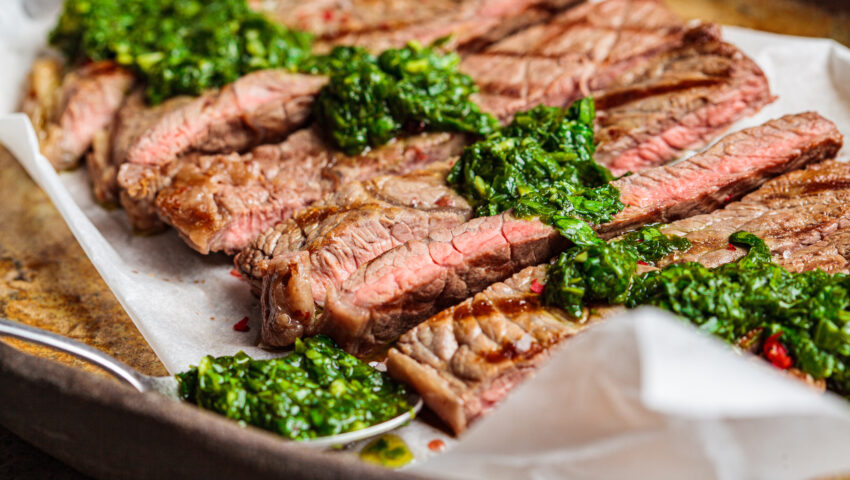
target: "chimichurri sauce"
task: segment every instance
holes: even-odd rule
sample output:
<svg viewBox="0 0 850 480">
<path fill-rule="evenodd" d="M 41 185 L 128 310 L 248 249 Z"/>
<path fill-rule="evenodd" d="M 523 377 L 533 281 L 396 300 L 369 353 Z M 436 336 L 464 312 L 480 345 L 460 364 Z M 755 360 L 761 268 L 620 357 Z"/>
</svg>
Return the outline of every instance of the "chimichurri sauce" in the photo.
<svg viewBox="0 0 850 480">
<path fill-rule="evenodd" d="M 185 400 L 238 421 L 271 431 L 292 439 L 303 440 L 357 430 L 391 419 L 410 410 L 405 387 L 363 362 L 339 349 L 329 337 L 318 336 L 296 341 L 294 352 L 285 357 L 269 360 L 254 360 L 241 351 L 237 355 L 214 358 L 206 355 L 197 366 L 177 376 L 180 396 Z"/>
<path fill-rule="evenodd" d="M 536 216 L 553 226 L 576 244 L 584 245 L 601 241 L 587 222 L 604 224 L 625 207 L 619 200 L 619 191 L 608 183 L 613 178 L 608 170 L 594 161 L 592 155 L 595 147 L 593 138 L 594 102 L 590 97 L 576 102 L 567 109 L 541 106 L 517 114 L 511 124 L 485 139 L 467 147 L 448 175 L 447 181 L 473 205 L 477 216 L 493 215 L 512 209 L 519 218 Z"/>
<path fill-rule="evenodd" d="M 50 34 L 49 41 L 73 61 L 92 60 L 112 60 L 133 70 L 147 81 L 147 97 L 153 104 L 178 94 L 198 94 L 209 87 L 218 87 L 234 81 L 246 73 L 267 68 L 295 68 L 310 53 L 312 35 L 291 30 L 267 20 L 263 15 L 250 9 L 244 0 L 66 0 L 58 23 Z"/>
<path fill-rule="evenodd" d="M 303 67 L 310 72 L 324 72 L 330 75 L 329 83 L 321 92 L 314 104 L 314 112 L 319 123 L 325 126 L 335 144 L 347 154 L 358 154 L 370 147 L 379 146 L 400 135 L 428 131 L 451 131 L 487 135 L 497 128 L 496 118 L 482 112 L 469 98 L 478 88 L 470 77 L 459 72 L 460 57 L 454 52 L 445 53 L 438 51 L 438 44 L 426 47 L 411 41 L 406 47 L 386 50 L 376 57 L 357 47 L 338 47 L 328 55 L 314 58 Z"/>
</svg>

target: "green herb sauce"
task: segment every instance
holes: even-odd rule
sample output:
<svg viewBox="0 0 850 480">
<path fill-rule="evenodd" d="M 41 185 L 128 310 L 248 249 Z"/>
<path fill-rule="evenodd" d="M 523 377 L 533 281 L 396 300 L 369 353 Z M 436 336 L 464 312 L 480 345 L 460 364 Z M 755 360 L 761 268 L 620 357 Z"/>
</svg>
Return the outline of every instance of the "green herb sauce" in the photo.
<svg viewBox="0 0 850 480">
<path fill-rule="evenodd" d="M 330 73 L 329 83 L 321 92 L 314 104 L 314 112 L 319 123 L 325 126 L 335 144 L 347 154 L 359 154 L 368 148 L 384 144 L 403 133 L 416 133 L 424 131 L 452 131 L 487 135 L 497 127 L 496 118 L 482 112 L 469 97 L 478 90 L 470 76 L 458 72 L 460 58 L 455 52 L 441 54 L 436 44 L 428 47 L 412 42 L 403 48 L 387 50 L 376 57 L 359 48 L 339 47 L 326 56 L 308 61 L 304 68 L 311 72 Z"/>
<path fill-rule="evenodd" d="M 271 431 L 292 439 L 301 440 L 358 430 L 393 418 L 410 410 L 404 386 L 340 349 L 327 336 L 318 336 L 296 341 L 294 352 L 283 358 L 268 360 L 254 360 L 241 351 L 237 355 L 214 358 L 206 355 L 197 366 L 177 376 L 180 396 L 185 400 L 238 421 Z"/>
<path fill-rule="evenodd" d="M 547 303 L 560 306 L 575 317 L 581 317 L 584 304 L 591 302 L 603 302 L 613 304 L 625 304 L 635 279 L 638 262 L 652 264 L 674 250 L 687 250 L 691 245 L 687 239 L 662 234 L 655 226 L 648 226 L 628 234 L 621 240 L 606 243 L 600 239 L 596 243 L 589 245 L 578 245 L 562 253 L 548 271 L 547 280 L 543 293 L 544 299 Z"/>
<path fill-rule="evenodd" d="M 49 36 L 50 42 L 73 60 L 112 60 L 133 70 L 147 81 L 147 97 L 153 104 L 179 94 L 198 94 L 209 87 L 218 87 L 234 81 L 244 74 L 257 70 L 271 68 L 295 69 L 301 60 L 309 54 L 313 37 L 306 33 L 293 31 L 274 23 L 249 8 L 244 0 L 66 0 L 58 23 Z"/>
<path fill-rule="evenodd" d="M 748 232 L 736 232 L 729 239 L 732 244 L 750 248 L 747 255 L 738 261 L 711 269 L 694 262 L 671 265 L 659 271 L 651 272 L 636 278 L 625 303 L 630 307 L 648 304 L 669 310 L 688 319 L 704 330 L 733 343 L 755 330 L 762 329 L 767 337 L 779 333 L 782 343 L 789 348 L 794 366 L 818 379 L 826 379 L 829 387 L 839 393 L 850 394 L 850 288 L 850 276 L 843 274 L 831 275 L 819 270 L 793 274 L 771 261 L 770 251 L 762 240 Z"/>
<path fill-rule="evenodd" d="M 412 453 L 402 439 L 396 435 L 392 434 L 386 434 L 372 441 L 363 448 L 360 453 L 360 457 L 362 461 L 389 468 L 399 468 L 411 462 L 414 458 Z"/>
<path fill-rule="evenodd" d="M 605 223 L 625 207 L 619 200 L 619 191 L 608 183 L 613 178 L 609 171 L 594 161 L 593 121 L 595 114 L 593 99 L 587 98 L 576 102 L 567 109 L 539 106 L 526 112 L 518 113 L 511 124 L 491 136 L 468 147 L 448 175 L 447 181 L 473 205 L 477 216 L 493 215 L 512 209 L 517 216 L 522 218 L 535 216 L 552 225 L 578 245 L 594 244 L 600 241 L 588 223 Z"/>
</svg>

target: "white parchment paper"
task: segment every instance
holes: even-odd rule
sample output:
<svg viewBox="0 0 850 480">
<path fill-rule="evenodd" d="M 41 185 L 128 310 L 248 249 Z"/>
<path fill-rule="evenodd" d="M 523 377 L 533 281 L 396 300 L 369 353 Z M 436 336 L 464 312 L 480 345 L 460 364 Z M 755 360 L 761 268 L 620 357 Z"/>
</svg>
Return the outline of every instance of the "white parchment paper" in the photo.
<svg viewBox="0 0 850 480">
<path fill-rule="evenodd" d="M 450 478 L 677 478 L 806 478 L 850 471 L 850 405 L 831 395 L 818 395 L 759 362 L 731 353 L 730 349 L 661 312 L 647 309 L 614 319 L 570 341 L 536 377 L 519 388 L 495 413 L 481 421 L 457 443 L 419 421 L 401 431 L 419 460 L 410 469 L 430 476 Z M 177 373 L 207 354 L 222 355 L 244 350 L 257 358 L 273 355 L 257 348 L 259 310 L 246 285 L 228 273 L 233 265 L 225 255 L 201 256 L 185 246 L 174 232 L 148 237 L 133 236 L 123 211 L 103 209 L 94 201 L 84 169 L 57 174 L 38 152 L 36 137 L 25 115 L 15 113 L 29 64 L 42 47 L 51 19 L 28 18 L 19 2 L 5 0 L 0 17 L 0 139 L 52 199 L 90 259 L 169 371 Z M 736 130 L 788 113 L 815 110 L 836 122 L 842 131 L 850 134 L 850 51 L 831 41 L 780 36 L 727 27 L 724 36 L 757 61 L 766 73 L 779 100 L 758 114 L 735 125 Z M 449 452 L 434 458 L 425 445 L 437 437 L 451 445 Z M 233 331 L 233 323 L 248 315 L 251 329 L 247 334 Z"/>
</svg>

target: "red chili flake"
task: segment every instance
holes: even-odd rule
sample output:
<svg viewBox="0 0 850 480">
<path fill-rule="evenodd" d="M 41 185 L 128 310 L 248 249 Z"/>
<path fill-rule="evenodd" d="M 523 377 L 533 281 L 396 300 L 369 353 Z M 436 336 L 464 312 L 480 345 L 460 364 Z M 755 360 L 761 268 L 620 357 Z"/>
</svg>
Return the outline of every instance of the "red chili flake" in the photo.
<svg viewBox="0 0 850 480">
<path fill-rule="evenodd" d="M 332 19 L 334 14 L 334 12 L 332 9 L 328 9 L 323 12 L 323 17 L 325 21 L 328 21 Z"/>
<path fill-rule="evenodd" d="M 729 194 L 724 200 L 724 203 L 728 203 L 732 200 L 734 196 L 733 194 Z"/>
<path fill-rule="evenodd" d="M 444 450 L 445 448 L 445 442 L 440 439 L 436 439 L 429 442 L 428 445 L 429 450 L 436 452 L 440 452 Z"/>
<path fill-rule="evenodd" d="M 237 278 L 241 279 L 242 277 L 241 273 L 237 270 L 235 269 L 231 269 L 229 273 L 233 276 Z"/>
<path fill-rule="evenodd" d="M 772 365 L 780 369 L 785 370 L 789 368 L 794 364 L 786 346 L 778 340 L 782 335 L 781 331 L 770 336 L 765 342 L 763 349 L 765 357 L 770 361 Z"/>
<path fill-rule="evenodd" d="M 530 288 L 533 293 L 539 294 L 543 292 L 544 288 L 544 284 L 542 284 L 536 279 L 534 279 L 531 284 Z"/>
<path fill-rule="evenodd" d="M 640 260 L 636 263 L 639 265 L 648 266 L 649 264 L 647 262 Z"/>
<path fill-rule="evenodd" d="M 736 247 L 733 244 L 729 243 L 727 245 L 727 250 L 734 251 L 736 251 Z"/>
<path fill-rule="evenodd" d="M 248 324 L 248 317 L 246 316 L 232 326 L 235 331 L 243 332 L 246 332 L 250 330 L 250 328 Z"/>
</svg>

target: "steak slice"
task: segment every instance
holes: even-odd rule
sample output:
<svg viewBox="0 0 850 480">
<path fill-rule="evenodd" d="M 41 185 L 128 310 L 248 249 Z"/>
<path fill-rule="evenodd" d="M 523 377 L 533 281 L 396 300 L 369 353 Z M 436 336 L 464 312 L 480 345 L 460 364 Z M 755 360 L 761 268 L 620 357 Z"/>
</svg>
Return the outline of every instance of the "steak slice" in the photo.
<svg viewBox="0 0 850 480">
<path fill-rule="evenodd" d="M 664 164 L 681 156 L 684 151 L 702 148 L 737 120 L 755 113 L 773 100 L 766 77 L 758 66 L 735 47 L 720 40 L 719 28 L 709 25 L 704 25 L 687 31 L 681 46 L 641 63 L 624 73 L 604 90 L 595 95 L 598 110 L 596 136 L 599 147 L 595 154 L 596 160 L 610 169 L 616 176 Z"/>
<path fill-rule="evenodd" d="M 314 97 L 326 82 L 326 78 L 321 76 L 293 74 L 285 70 L 260 70 L 245 76 L 219 90 L 213 90 L 189 101 L 181 100 L 176 108 L 154 108 L 161 114 L 154 122 L 146 122 L 145 128 L 128 125 L 134 133 L 121 141 L 120 150 L 126 154 L 125 162 L 162 167 L 183 154 L 194 151 L 205 153 L 224 153 L 242 151 L 253 146 L 282 138 L 305 123 L 310 113 L 310 106 Z"/>
<path fill-rule="evenodd" d="M 44 58 L 34 64 L 28 91 L 28 99 L 24 101 L 23 111 L 28 114 L 39 132 L 40 150 L 56 169 L 65 169 L 74 167 L 89 148 L 96 133 L 110 123 L 134 82 L 133 74 L 110 61 L 92 62 L 68 73 L 57 87 L 58 63 Z"/>
<path fill-rule="evenodd" d="M 152 226 L 161 228 L 162 224 L 156 214 L 153 203 L 159 190 L 171 182 L 170 174 L 176 170 L 171 164 L 180 157 L 193 153 L 225 153 L 241 151 L 263 143 L 282 139 L 306 123 L 309 116 L 311 101 L 325 83 L 325 77 L 289 73 L 283 70 L 263 70 L 245 76 L 220 90 L 214 90 L 197 97 L 175 97 L 157 106 L 149 107 L 145 105 L 141 94 L 127 105 L 114 131 L 109 162 L 104 162 L 101 154 L 99 164 L 108 164 L 110 168 L 98 170 L 104 174 L 97 177 L 96 184 L 117 184 L 121 191 L 121 204 L 130 212 L 131 222 L 136 230 L 149 231 Z M 113 180 L 116 171 L 118 180 Z"/>
<path fill-rule="evenodd" d="M 323 305 L 327 289 L 338 287 L 358 267 L 388 250 L 410 240 L 423 238 L 437 231 L 443 231 L 463 223 L 471 217 L 471 209 L 463 198 L 445 186 L 444 179 L 450 163 L 443 163 L 438 166 L 398 176 L 382 176 L 366 182 L 352 182 L 318 205 L 304 210 L 267 232 L 236 257 L 235 261 L 251 280 L 265 307 L 274 311 L 274 322 L 268 325 L 269 337 L 274 337 L 274 344 L 290 344 L 298 337 L 315 334 L 320 323 L 316 310 Z"/>
<path fill-rule="evenodd" d="M 563 106 L 582 96 L 603 89 L 624 71 L 662 52 L 679 47 L 686 26 L 658 0 L 607 0 L 600 2 L 588 2 L 564 12 L 545 24 L 533 26 L 493 44 L 482 52 L 465 56 L 460 69 L 475 79 L 481 90 L 475 99 L 483 109 L 505 119 L 530 105 L 543 104 L 551 106 Z"/>
<path fill-rule="evenodd" d="M 389 352 L 387 366 L 392 376 L 414 387 L 422 396 L 426 404 L 445 421 L 456 434 L 462 433 L 470 424 L 493 408 L 521 381 L 533 373 L 563 341 L 598 321 L 621 311 L 624 307 L 598 306 L 586 309 L 583 318 L 574 318 L 559 308 L 542 305 L 540 296 L 532 292 L 531 285 L 535 279 L 542 284 L 546 282 L 546 265 L 528 268 L 453 307 L 443 311 L 404 334 Z M 689 231 L 688 237 L 695 241 L 701 224 L 706 239 L 712 231 L 717 240 L 727 244 L 729 235 L 742 225 L 726 228 L 732 210 L 738 215 L 747 210 L 739 205 L 772 207 L 779 205 L 778 217 L 785 216 L 783 204 L 798 203 L 809 206 L 793 212 L 799 222 L 826 231 L 832 227 L 820 225 L 822 220 L 815 207 L 829 205 L 850 195 L 850 164 L 832 161 L 827 161 L 800 171 L 795 171 L 771 180 L 758 190 L 721 210 L 675 222 L 664 228 L 667 233 L 681 234 Z M 761 232 L 778 263 L 792 267 L 791 271 L 805 271 L 832 265 L 832 271 L 847 271 L 846 257 L 850 235 L 846 230 L 833 233 L 820 242 L 804 247 L 810 237 L 803 228 L 790 235 L 780 227 Z M 691 258 L 711 267 L 735 260 L 738 256 L 714 257 L 703 255 Z M 850 220 L 850 212 L 846 208 L 840 223 L 845 224 Z M 786 240 L 791 236 L 800 241 L 785 248 Z M 834 183 L 817 185 L 821 178 L 829 178 Z M 695 243 L 692 250 L 700 250 L 702 245 Z"/>
<path fill-rule="evenodd" d="M 327 147 L 316 128 L 298 131 L 281 144 L 262 146 L 245 155 L 195 156 L 176 163 L 174 172 L 156 178 L 174 178 L 156 197 L 156 211 L 169 224 L 174 226 L 191 247 L 202 253 L 213 251 L 238 252 L 263 231 L 288 218 L 296 211 L 309 205 L 348 182 L 368 179 L 382 173 L 405 173 L 427 164 L 459 154 L 466 141 L 463 136 L 446 133 L 422 135 L 400 140 L 358 156 L 348 156 Z"/>
<path fill-rule="evenodd" d="M 808 260 L 809 252 L 801 253 L 803 247 L 818 245 L 824 247 L 818 253 L 829 257 L 842 249 L 840 236 L 833 238 L 833 234 L 845 230 L 850 224 L 850 182 L 850 164 L 830 161 L 789 173 L 768 182 L 758 190 L 710 215 L 699 215 L 672 223 L 662 229 L 665 233 L 683 236 L 692 241 L 692 246 L 687 252 L 679 252 L 658 264 L 662 266 L 674 262 L 697 261 L 711 268 L 735 260 L 745 255 L 745 250 L 728 246 L 728 236 L 737 231 L 744 230 L 763 238 L 770 249 L 777 257 L 777 262 L 797 271 L 800 262 L 811 265 Z"/>
<path fill-rule="evenodd" d="M 340 284 L 360 264 L 395 246 L 399 238 L 412 235 L 423 239 L 428 233 L 421 234 L 421 228 L 407 228 L 396 224 L 401 220 L 406 225 L 420 225 L 443 224 L 442 219 L 461 218 L 455 224 L 463 223 L 471 217 L 471 209 L 465 199 L 444 183 L 451 161 L 436 163 L 423 169 L 400 175 L 383 175 L 364 181 L 349 182 L 322 200 L 296 213 L 292 218 L 278 224 L 258 237 L 235 257 L 234 262 L 243 276 L 249 280 L 258 294 L 263 277 L 272 270 L 269 263 L 284 256 L 300 256 L 305 253 L 315 259 L 312 270 L 316 273 L 320 264 L 333 268 L 345 268 L 345 272 L 319 273 L 322 277 L 336 278 Z M 392 245 L 370 241 L 368 251 L 343 247 L 346 242 L 364 243 L 364 239 L 393 239 Z M 346 256 L 332 261 L 319 261 L 318 257 L 337 256 Z M 324 302 L 323 288 L 317 295 L 317 301 Z M 376 235 L 375 228 L 387 229 L 386 234 Z M 428 213 L 434 213 L 434 220 L 428 220 Z M 388 234 L 390 227 L 395 229 L 393 235 Z"/>
<path fill-rule="evenodd" d="M 527 10 L 534 7 L 563 8 L 574 1 L 518 0 L 432 0 L 424 3 L 411 0 L 380 1 L 368 0 L 356 0 L 274 1 L 252 0 L 253 7 L 268 12 L 272 18 L 292 28 L 309 31 L 318 37 L 316 49 L 323 52 L 335 45 L 358 45 L 377 51 L 401 46 L 411 40 L 426 44 L 443 37 L 451 35 L 455 44 L 464 44 L 510 32 L 502 29 L 502 25 L 518 17 L 524 19 Z"/>
<path fill-rule="evenodd" d="M 682 162 L 646 170 L 637 175 L 622 178 L 614 183 L 620 190 L 621 200 L 627 206 L 610 223 L 597 226 L 597 232 L 606 239 L 652 222 L 666 222 L 710 211 L 756 188 L 768 179 L 781 173 L 834 156 L 842 146 L 843 138 L 833 123 L 813 111 L 783 117 L 726 136 L 707 150 Z"/>
<path fill-rule="evenodd" d="M 445 232 L 439 232 L 424 240 L 412 241 L 388 251 L 358 269 L 337 289 L 329 288 L 320 328 L 352 354 L 364 355 L 389 342 L 425 318 L 480 291 L 491 283 L 505 279 L 525 267 L 546 261 L 565 245 L 564 239 L 552 228 L 536 219 L 523 221 L 506 213 L 498 216 L 478 218 Z M 784 117 L 728 136 L 706 152 L 671 166 L 657 167 L 615 182 L 627 207 L 609 223 L 596 227 L 599 233 L 608 238 L 653 222 L 666 221 L 713 210 L 727 197 L 735 197 L 757 187 L 767 179 L 800 166 L 834 156 L 841 146 L 842 138 L 834 124 L 813 112 Z M 264 324 L 273 322 L 274 309 L 265 308 Z"/>
</svg>

